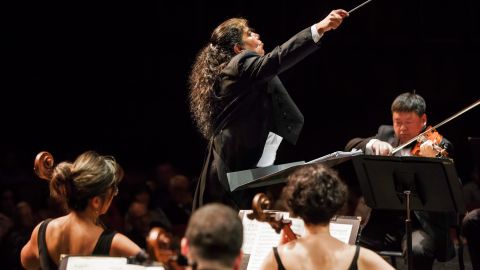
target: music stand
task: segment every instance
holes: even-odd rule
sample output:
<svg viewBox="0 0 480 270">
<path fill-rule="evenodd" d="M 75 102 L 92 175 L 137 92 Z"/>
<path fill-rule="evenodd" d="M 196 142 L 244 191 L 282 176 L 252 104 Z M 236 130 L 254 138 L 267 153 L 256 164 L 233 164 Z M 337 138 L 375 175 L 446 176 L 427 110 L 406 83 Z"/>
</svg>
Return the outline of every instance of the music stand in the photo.
<svg viewBox="0 0 480 270">
<path fill-rule="evenodd" d="M 465 206 L 462 195 L 462 186 L 457 175 L 453 161 L 449 159 L 414 157 L 393 157 L 364 155 L 354 157 L 352 161 L 366 204 L 373 209 L 396 210 L 406 210 L 405 226 L 407 237 L 407 255 L 408 269 L 412 269 L 412 238 L 410 214 L 411 210 L 416 210 L 436 212 L 455 212 L 461 214 L 466 212 Z"/>
<path fill-rule="evenodd" d="M 328 154 L 316 159 L 306 162 L 300 161 L 277 165 L 274 165 L 266 167 L 232 172 L 227 173 L 228 184 L 231 192 L 239 190 L 272 185 L 280 183 L 285 183 L 288 175 L 298 168 L 312 164 L 320 163 L 328 167 L 332 167 L 349 160 L 354 156 L 363 154 L 362 150 L 353 150 L 349 152 L 338 151 Z"/>
<path fill-rule="evenodd" d="M 476 166 L 480 167 L 480 137 L 468 137 L 469 147 L 471 151 L 474 168 Z"/>
</svg>

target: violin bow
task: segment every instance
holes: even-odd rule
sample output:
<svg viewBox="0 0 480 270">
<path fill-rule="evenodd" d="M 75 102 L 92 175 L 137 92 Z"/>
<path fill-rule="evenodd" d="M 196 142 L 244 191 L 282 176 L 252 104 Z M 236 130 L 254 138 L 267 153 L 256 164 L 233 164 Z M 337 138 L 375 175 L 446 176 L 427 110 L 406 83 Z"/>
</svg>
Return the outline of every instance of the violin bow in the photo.
<svg viewBox="0 0 480 270">
<path fill-rule="evenodd" d="M 466 112 L 472 109 L 480 104 L 480 99 L 475 102 L 469 106 L 454 114 L 438 124 L 430 128 L 419 134 L 405 143 L 397 147 L 392 150 L 391 155 L 393 155 L 397 152 L 404 148 L 411 143 L 415 141 L 420 137 L 431 131 L 436 129 L 441 126 L 456 118 Z"/>
</svg>

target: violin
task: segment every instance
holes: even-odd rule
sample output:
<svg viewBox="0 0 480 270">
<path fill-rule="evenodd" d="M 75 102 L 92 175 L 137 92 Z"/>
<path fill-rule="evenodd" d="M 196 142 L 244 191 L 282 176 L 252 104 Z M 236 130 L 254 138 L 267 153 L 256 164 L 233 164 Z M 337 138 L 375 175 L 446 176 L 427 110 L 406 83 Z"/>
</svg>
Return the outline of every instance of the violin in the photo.
<svg viewBox="0 0 480 270">
<path fill-rule="evenodd" d="M 181 255 L 173 249 L 173 239 L 172 235 L 163 229 L 159 227 L 153 227 L 150 231 L 148 235 L 146 240 L 147 246 L 147 250 L 151 258 L 153 258 L 164 266 L 166 270 L 182 270 L 186 269 L 187 262 L 186 258 Z"/>
<path fill-rule="evenodd" d="M 420 147 L 425 141 L 429 140 L 433 142 L 433 148 L 437 151 L 439 156 L 444 157 L 448 157 L 448 153 L 445 148 L 444 148 L 439 145 L 441 142 L 443 138 L 443 136 L 438 133 L 435 129 L 430 126 L 419 136 L 418 136 L 416 145 L 412 148 L 411 153 L 414 156 L 420 156 Z"/>
<path fill-rule="evenodd" d="M 280 212 L 269 210 L 270 205 L 270 201 L 268 197 L 263 193 L 257 193 L 252 202 L 252 208 L 253 212 L 246 215 L 250 219 L 255 219 L 262 222 L 268 222 L 275 231 L 279 233 L 283 230 L 286 242 L 288 242 L 297 239 L 297 237 L 291 228 L 292 220 L 284 219 Z"/>
</svg>

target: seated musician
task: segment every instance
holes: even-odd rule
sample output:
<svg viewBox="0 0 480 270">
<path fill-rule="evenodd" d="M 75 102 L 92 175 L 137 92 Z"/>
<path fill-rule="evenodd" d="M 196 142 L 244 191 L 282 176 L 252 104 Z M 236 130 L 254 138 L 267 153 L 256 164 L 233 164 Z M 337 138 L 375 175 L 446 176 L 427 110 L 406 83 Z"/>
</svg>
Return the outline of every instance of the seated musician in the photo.
<svg viewBox="0 0 480 270">
<path fill-rule="evenodd" d="M 347 196 L 347 187 L 340 179 L 335 171 L 320 164 L 315 164 L 297 169 L 289 178 L 283 194 L 287 203 L 290 213 L 303 219 L 306 232 L 305 236 L 274 248 L 267 257 L 263 264 L 261 269 L 358 269 L 380 269 L 384 270 L 393 269 L 383 258 L 368 249 L 346 244 L 331 236 L 329 232 L 329 221 L 346 202 Z"/>
<path fill-rule="evenodd" d="M 202 270 L 212 269 L 219 270 L 236 269 L 240 269 L 242 257 L 241 249 L 243 241 L 243 226 L 237 212 L 228 206 L 217 203 L 211 203 L 203 206 L 194 212 L 189 221 L 185 236 L 181 242 L 181 250 L 183 255 L 187 257 L 188 263 L 192 269 Z"/>
<path fill-rule="evenodd" d="M 25 269 L 58 269 L 61 254 L 78 255 L 134 256 L 142 252 L 138 246 L 124 235 L 105 229 L 99 221 L 99 216 L 107 212 L 114 197 L 118 191 L 117 186 L 123 176 L 123 172 L 120 166 L 112 157 L 99 155 L 91 150 L 80 155 L 73 163 L 63 162 L 54 167 L 50 180 L 50 192 L 53 197 L 60 200 L 69 210 L 69 214 L 53 219 L 47 219 L 36 226 L 31 234 L 31 238 L 23 248 L 21 252 L 21 263 Z"/>
<path fill-rule="evenodd" d="M 402 146 L 427 129 L 426 102 L 420 95 L 406 92 L 396 97 L 391 106 L 393 126 L 389 125 L 380 126 L 376 135 L 367 139 L 359 138 L 352 139 L 346 146 L 346 150 L 349 151 L 354 148 L 363 150 L 365 154 L 374 155 L 391 155 L 394 147 Z M 449 235 L 449 227 L 455 220 L 454 216 L 446 214 L 414 211 L 412 222 L 412 236 L 413 264 L 416 269 L 432 269 L 434 260 L 445 261 L 452 259 L 455 255 L 452 241 Z M 361 245 L 376 250 L 406 250 L 405 219 L 403 211 L 373 210 L 360 238 Z M 451 143 L 439 134 L 431 134 L 430 138 L 426 138 L 423 142 L 414 141 L 393 155 L 398 156 L 409 156 L 414 155 L 428 157 L 435 157 L 445 153 L 452 157 L 453 147 Z"/>
</svg>

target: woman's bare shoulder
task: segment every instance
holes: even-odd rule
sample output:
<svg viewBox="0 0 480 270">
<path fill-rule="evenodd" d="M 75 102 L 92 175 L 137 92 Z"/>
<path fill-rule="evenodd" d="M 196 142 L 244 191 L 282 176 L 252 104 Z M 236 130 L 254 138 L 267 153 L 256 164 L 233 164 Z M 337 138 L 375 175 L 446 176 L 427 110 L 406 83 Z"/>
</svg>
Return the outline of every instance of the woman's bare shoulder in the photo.
<svg viewBox="0 0 480 270">
<path fill-rule="evenodd" d="M 366 248 L 360 248 L 360 252 L 358 262 L 357 260 L 358 269 L 361 270 L 377 270 L 375 269 L 382 270 L 393 270 L 394 268 L 386 261 L 380 256 L 376 253 Z"/>
</svg>

